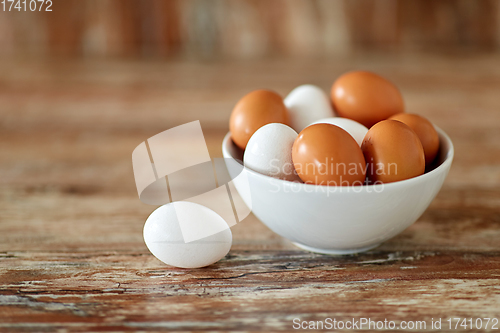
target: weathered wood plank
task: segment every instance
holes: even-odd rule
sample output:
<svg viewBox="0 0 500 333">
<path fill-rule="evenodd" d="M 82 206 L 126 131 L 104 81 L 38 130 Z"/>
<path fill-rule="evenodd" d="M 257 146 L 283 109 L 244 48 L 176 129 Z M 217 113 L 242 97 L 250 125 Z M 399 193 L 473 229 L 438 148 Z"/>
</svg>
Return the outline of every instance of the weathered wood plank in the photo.
<svg viewBox="0 0 500 333">
<path fill-rule="evenodd" d="M 81 323 L 80 329 L 104 329 L 110 326 L 120 330 L 132 327 L 143 329 L 158 327 L 177 329 L 258 329 L 267 324 L 278 330 L 289 330 L 295 317 L 305 320 L 318 320 L 331 315 L 338 319 L 367 316 L 373 319 L 427 320 L 440 316 L 496 316 L 500 293 L 497 287 L 500 280 L 500 253 L 414 252 L 396 252 L 376 251 L 366 254 L 338 257 L 311 254 L 300 251 L 233 251 L 226 259 L 210 268 L 193 270 L 173 269 L 161 265 L 146 252 L 76 253 L 67 254 L 55 253 L 4 253 L 2 262 L 22 263 L 27 266 L 25 270 L 17 268 L 4 272 L 2 279 L 11 281 L 1 289 L 3 309 L 0 319 L 4 327 L 15 327 L 8 324 L 23 321 L 35 323 L 50 321 L 55 328 L 63 322 Z"/>
<path fill-rule="evenodd" d="M 20 63 L 0 64 L 0 305 L 0 331 L 90 331 L 293 330 L 293 319 L 309 320 L 340 319 L 368 317 L 374 320 L 427 320 L 454 317 L 497 317 L 500 304 L 500 228 L 500 131 L 498 57 L 487 55 L 468 58 L 386 57 L 322 60 L 312 63 L 290 60 L 249 63 L 70 63 Z M 312 82 L 326 89 L 336 75 L 351 68 L 367 68 L 386 74 L 402 88 L 409 112 L 418 112 L 430 118 L 450 135 L 457 149 L 454 164 L 441 192 L 417 223 L 371 252 L 357 255 L 334 257 L 303 252 L 269 230 L 252 216 L 233 228 L 233 246 L 228 256 L 208 269 L 184 270 L 163 265 L 148 252 L 142 240 L 142 225 L 153 208 L 138 201 L 132 172 L 131 153 L 137 144 L 166 128 L 200 118 L 212 157 L 221 156 L 220 143 L 227 130 L 227 118 L 236 99 L 253 88 L 272 87 L 284 95 L 298 83 Z"/>
</svg>

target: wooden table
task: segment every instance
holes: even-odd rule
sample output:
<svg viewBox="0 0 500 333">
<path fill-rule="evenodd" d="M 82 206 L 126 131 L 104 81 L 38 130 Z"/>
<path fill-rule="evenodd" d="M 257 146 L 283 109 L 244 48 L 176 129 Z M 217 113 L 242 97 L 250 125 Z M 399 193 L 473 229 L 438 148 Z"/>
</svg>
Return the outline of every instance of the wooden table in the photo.
<svg viewBox="0 0 500 333">
<path fill-rule="evenodd" d="M 372 54 L 328 59 L 279 59 L 249 62 L 134 62 L 54 62 L 9 61 L 0 64 L 0 331 L 147 331 L 234 330 L 293 331 L 295 320 L 304 321 L 361 319 L 426 322 L 426 331 L 448 331 L 447 318 L 500 317 L 500 57 L 496 55 L 430 56 Z M 131 165 L 131 151 L 143 140 L 173 126 L 200 118 L 213 157 L 221 157 L 220 147 L 232 106 L 244 93 L 257 88 L 272 88 L 284 95 L 298 84 L 313 83 L 327 89 L 340 73 L 359 68 L 377 71 L 397 83 L 404 95 L 408 111 L 425 115 L 449 134 L 457 149 L 453 167 L 440 193 L 417 223 L 376 249 L 363 254 L 335 257 L 304 252 L 278 236 L 252 216 L 233 228 L 233 246 L 226 258 L 208 268 L 188 270 L 166 266 L 150 255 L 142 239 L 143 222 L 154 208 L 138 201 Z M 442 319 L 442 330 L 432 329 L 431 320 Z"/>
</svg>

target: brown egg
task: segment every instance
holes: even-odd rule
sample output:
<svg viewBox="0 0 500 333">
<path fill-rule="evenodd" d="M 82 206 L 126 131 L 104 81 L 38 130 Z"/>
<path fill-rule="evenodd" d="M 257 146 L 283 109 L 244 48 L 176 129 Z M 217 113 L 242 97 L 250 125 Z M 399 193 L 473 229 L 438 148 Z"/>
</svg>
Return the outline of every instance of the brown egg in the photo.
<svg viewBox="0 0 500 333">
<path fill-rule="evenodd" d="M 377 182 L 390 183 L 415 177 L 423 174 L 425 170 L 425 159 L 423 147 L 416 133 L 409 127 L 401 122 L 393 120 L 385 120 L 376 124 L 369 130 L 364 139 L 361 147 L 367 164 L 367 175 L 369 184 L 373 184 Z"/>
<path fill-rule="evenodd" d="M 421 116 L 414 114 L 401 113 L 393 116 L 388 119 L 396 120 L 402 122 L 407 125 L 416 133 L 420 140 L 422 144 L 424 150 L 426 165 L 429 165 L 435 158 L 438 152 L 439 148 L 439 136 L 431 122 L 425 118 Z"/>
<path fill-rule="evenodd" d="M 232 112 L 230 119 L 229 125 L 232 138 L 235 144 L 242 149 L 245 149 L 250 137 L 261 127 L 270 123 L 282 123 L 288 125 L 288 111 L 284 105 L 282 97 L 276 93 L 268 90 L 257 90 L 249 93 L 239 100 Z"/>
<path fill-rule="evenodd" d="M 365 178 L 365 161 L 361 149 L 351 135 L 339 127 L 329 124 L 321 123 L 309 126 L 302 130 L 294 142 L 292 149 L 292 158 L 295 169 L 302 181 L 311 184 L 333 186 L 345 186 L 362 185 Z"/>
<path fill-rule="evenodd" d="M 364 125 L 369 128 L 378 122 L 386 119 L 395 114 L 404 112 L 404 104 L 402 96 L 397 87 L 392 83 L 379 75 L 365 71 L 354 71 L 345 74 L 338 78 L 334 83 L 331 90 L 331 97 L 334 108 L 339 116 L 354 120 Z"/>
</svg>

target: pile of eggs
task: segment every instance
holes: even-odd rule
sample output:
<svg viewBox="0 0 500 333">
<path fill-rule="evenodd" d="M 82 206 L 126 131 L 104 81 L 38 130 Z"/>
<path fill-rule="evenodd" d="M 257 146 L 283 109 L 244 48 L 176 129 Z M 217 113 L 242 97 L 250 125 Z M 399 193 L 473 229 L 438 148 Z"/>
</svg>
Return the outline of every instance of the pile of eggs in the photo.
<svg viewBox="0 0 500 333">
<path fill-rule="evenodd" d="M 242 97 L 232 111 L 229 126 L 233 142 L 244 151 L 243 160 L 245 167 L 265 175 L 290 181 L 329 186 L 354 186 L 396 182 L 421 175 L 436 158 L 439 148 L 439 137 L 432 123 L 424 117 L 414 114 L 404 113 L 404 102 L 399 89 L 392 83 L 379 75 L 365 71 L 353 71 L 340 76 L 332 85 L 330 97 L 321 89 L 313 85 L 303 85 L 296 88 L 284 99 L 275 92 L 267 90 L 256 90 Z"/>
</svg>

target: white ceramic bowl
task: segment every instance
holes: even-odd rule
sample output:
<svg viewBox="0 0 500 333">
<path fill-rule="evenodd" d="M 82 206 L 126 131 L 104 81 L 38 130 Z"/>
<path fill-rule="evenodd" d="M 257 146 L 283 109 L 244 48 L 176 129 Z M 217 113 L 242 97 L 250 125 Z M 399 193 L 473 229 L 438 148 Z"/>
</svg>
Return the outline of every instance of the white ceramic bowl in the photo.
<svg viewBox="0 0 500 333">
<path fill-rule="evenodd" d="M 291 241 L 300 248 L 315 252 L 329 254 L 346 254 L 366 251 L 375 247 L 398 234 L 412 224 L 422 215 L 439 191 L 450 169 L 454 154 L 453 144 L 448 136 L 440 129 L 436 127 L 440 140 L 440 150 L 437 166 L 432 170 L 418 177 L 394 183 L 352 187 L 332 187 L 290 182 L 263 175 L 246 168 L 242 168 L 247 177 L 238 177 L 229 170 L 235 186 L 243 200 L 256 216 L 273 231 Z M 228 132 L 223 141 L 222 150 L 225 159 L 241 161 L 243 153 L 232 141 Z M 243 182 L 244 178 L 248 179 L 249 192 Z"/>
</svg>

